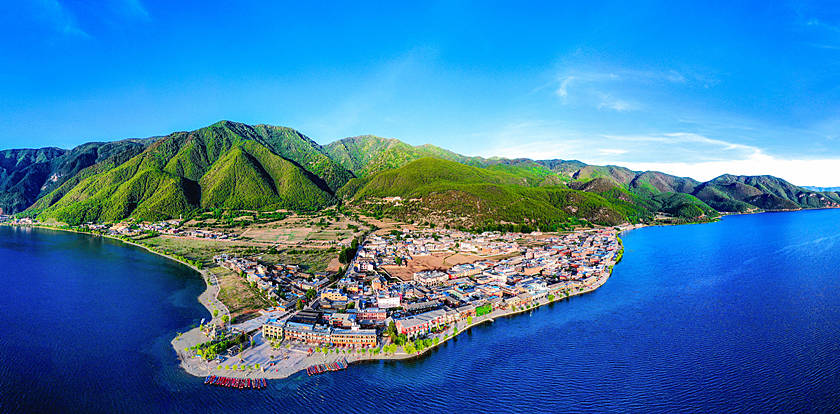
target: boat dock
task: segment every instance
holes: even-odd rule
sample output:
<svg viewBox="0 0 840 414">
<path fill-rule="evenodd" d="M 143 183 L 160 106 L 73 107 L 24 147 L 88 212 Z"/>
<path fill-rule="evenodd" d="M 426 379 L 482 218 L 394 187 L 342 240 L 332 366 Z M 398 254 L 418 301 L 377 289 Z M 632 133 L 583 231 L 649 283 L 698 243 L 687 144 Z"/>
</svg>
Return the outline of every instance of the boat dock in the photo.
<svg viewBox="0 0 840 414">
<path fill-rule="evenodd" d="M 251 378 L 230 378 L 212 375 L 205 378 L 205 384 L 219 386 L 227 388 L 240 389 L 262 389 L 267 387 L 267 380 L 264 378 L 249 379 Z"/>
<path fill-rule="evenodd" d="M 338 371 L 346 369 L 348 366 L 347 360 L 343 360 L 330 363 L 323 364 L 313 365 L 307 368 L 306 371 L 309 376 L 321 374 L 327 372 Z"/>
</svg>

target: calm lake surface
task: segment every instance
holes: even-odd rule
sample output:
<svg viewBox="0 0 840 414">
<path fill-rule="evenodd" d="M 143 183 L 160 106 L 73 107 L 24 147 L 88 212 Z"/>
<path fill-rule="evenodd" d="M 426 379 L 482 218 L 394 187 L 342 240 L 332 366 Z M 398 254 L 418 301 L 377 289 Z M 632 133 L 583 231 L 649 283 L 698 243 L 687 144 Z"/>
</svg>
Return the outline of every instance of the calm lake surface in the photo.
<svg viewBox="0 0 840 414">
<path fill-rule="evenodd" d="M 840 397 L 840 209 L 727 217 L 717 224 L 643 228 L 624 235 L 626 253 L 608 283 L 594 293 L 472 329 L 424 358 L 404 363 L 372 363 L 309 379 L 305 374 L 270 382 L 268 390 L 241 392 L 209 387 L 180 370 L 169 342 L 175 333 L 209 316 L 195 299 L 204 287 L 200 278 L 187 268 L 137 248 L 89 236 L 45 230 L 0 228 L 0 412 L 365 412 L 556 412 L 560 411 L 731 412 L 838 412 Z"/>
</svg>

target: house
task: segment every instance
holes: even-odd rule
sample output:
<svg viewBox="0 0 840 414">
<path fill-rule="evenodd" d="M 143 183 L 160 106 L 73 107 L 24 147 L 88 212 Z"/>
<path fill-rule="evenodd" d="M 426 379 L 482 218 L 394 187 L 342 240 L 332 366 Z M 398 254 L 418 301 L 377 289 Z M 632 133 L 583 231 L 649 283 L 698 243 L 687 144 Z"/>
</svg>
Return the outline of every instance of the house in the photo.
<svg viewBox="0 0 840 414">
<path fill-rule="evenodd" d="M 356 320 L 377 321 L 383 321 L 387 318 L 387 314 L 386 310 L 377 308 L 368 308 L 364 309 L 361 309 L 356 312 Z"/>
<path fill-rule="evenodd" d="M 409 313 L 419 313 L 434 309 L 435 309 L 441 306 L 440 302 L 436 300 L 432 300 L 430 301 L 417 302 L 404 305 L 404 310 Z"/>
<path fill-rule="evenodd" d="M 333 346 L 347 346 L 357 348 L 366 347 L 371 348 L 376 347 L 377 343 L 376 331 L 373 329 L 367 329 L 352 328 L 348 329 L 334 329 L 330 336 L 330 341 Z"/>
<path fill-rule="evenodd" d="M 395 324 L 398 332 L 407 336 L 408 337 L 415 337 L 419 335 L 427 333 L 432 329 L 444 324 L 446 320 L 446 311 L 440 309 L 417 315 L 395 320 Z"/>
<path fill-rule="evenodd" d="M 377 296 L 377 308 L 383 309 L 396 308 L 401 306 L 401 298 L 398 294 L 393 296 Z"/>
<path fill-rule="evenodd" d="M 343 293 L 338 289 L 324 289 L 320 295 L 321 299 L 331 301 L 331 302 L 336 301 L 348 301 L 347 295 Z"/>
<path fill-rule="evenodd" d="M 262 326 L 261 330 L 264 338 L 275 339 L 283 339 L 283 323 L 278 321 L 276 318 L 271 318 L 266 321 Z"/>
<path fill-rule="evenodd" d="M 424 285 L 432 285 L 441 284 L 449 280 L 449 276 L 447 273 L 437 270 L 431 270 L 427 271 L 423 271 L 414 273 L 413 278 L 414 282 Z"/>
</svg>

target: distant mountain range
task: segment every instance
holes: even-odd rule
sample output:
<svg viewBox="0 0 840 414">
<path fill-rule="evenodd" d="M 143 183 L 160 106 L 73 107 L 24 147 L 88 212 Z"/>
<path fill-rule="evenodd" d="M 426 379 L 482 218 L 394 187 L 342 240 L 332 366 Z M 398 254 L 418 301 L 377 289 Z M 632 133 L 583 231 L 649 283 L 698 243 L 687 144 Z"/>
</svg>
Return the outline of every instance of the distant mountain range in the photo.
<svg viewBox="0 0 840 414">
<path fill-rule="evenodd" d="M 809 190 L 820 192 L 840 192 L 840 187 L 823 187 L 807 186 L 803 186 L 803 188 L 805 188 Z"/>
<path fill-rule="evenodd" d="M 354 205 L 371 215 L 473 228 L 492 228 L 502 226 L 526 226 L 548 230 L 566 227 L 582 218 L 600 224 L 649 221 L 658 215 L 678 221 L 705 221 L 721 213 L 830 207 L 840 204 L 837 190 L 800 188 L 773 176 L 721 176 L 706 183 L 653 171 L 640 172 L 617 166 L 595 166 L 572 160 L 541 160 L 469 157 L 431 145 L 413 146 L 397 140 L 367 135 L 342 139 L 323 146 L 290 128 L 223 121 L 198 130 L 145 139 L 85 144 L 70 150 L 51 148 L 0 151 L 0 206 L 4 213 L 20 213 L 70 223 L 116 221 L 131 217 L 145 221 L 184 216 L 211 209 L 283 209 L 314 211 L 343 203 Z"/>
</svg>

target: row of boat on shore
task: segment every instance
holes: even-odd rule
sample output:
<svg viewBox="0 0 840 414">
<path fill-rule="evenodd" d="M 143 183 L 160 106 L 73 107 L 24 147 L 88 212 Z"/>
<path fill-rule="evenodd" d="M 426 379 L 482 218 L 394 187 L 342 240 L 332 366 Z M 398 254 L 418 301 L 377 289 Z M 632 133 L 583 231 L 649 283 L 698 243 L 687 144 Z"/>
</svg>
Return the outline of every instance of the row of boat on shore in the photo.
<svg viewBox="0 0 840 414">
<path fill-rule="evenodd" d="M 205 385 L 214 385 L 227 388 L 242 389 L 264 389 L 267 385 L 267 380 L 263 378 L 252 379 L 248 378 L 231 378 L 212 375 L 205 378 Z"/>
<path fill-rule="evenodd" d="M 349 366 L 346 360 L 323 364 L 313 365 L 307 368 L 306 371 L 309 376 L 316 375 L 327 372 L 344 370 Z"/>
</svg>

